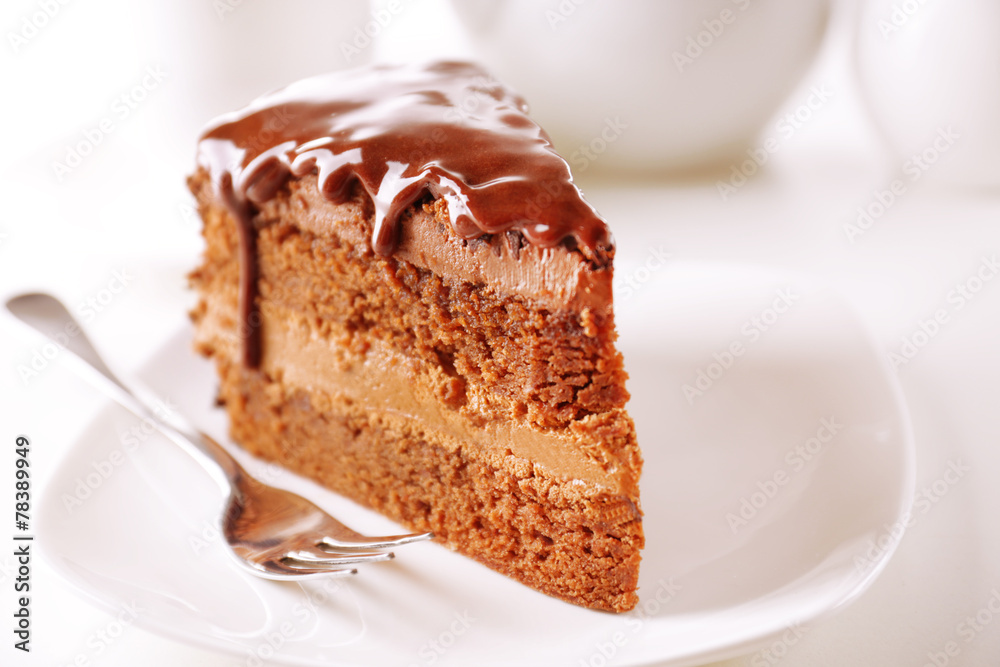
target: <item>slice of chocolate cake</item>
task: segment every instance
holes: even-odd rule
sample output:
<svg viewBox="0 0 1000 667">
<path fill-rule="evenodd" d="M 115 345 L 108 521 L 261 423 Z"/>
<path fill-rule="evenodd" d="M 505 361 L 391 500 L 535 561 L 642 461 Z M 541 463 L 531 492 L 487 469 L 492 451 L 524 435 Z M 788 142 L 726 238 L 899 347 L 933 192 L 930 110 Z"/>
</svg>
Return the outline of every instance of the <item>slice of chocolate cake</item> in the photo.
<svg viewBox="0 0 1000 667">
<path fill-rule="evenodd" d="M 426 66 L 374 67 L 310 78 L 260 98 L 245 109 L 214 121 L 200 140 L 197 171 L 188 179 L 204 222 L 205 261 L 191 276 L 201 300 L 194 314 L 198 350 L 215 359 L 233 438 L 254 454 L 283 464 L 416 530 L 432 530 L 438 541 L 544 593 L 587 607 L 617 611 L 634 608 L 643 535 L 638 487 L 641 458 L 626 404 L 622 358 L 616 348 L 611 296 L 613 241 L 606 225 L 583 199 L 543 130 L 527 117 L 525 102 L 472 64 L 437 63 Z"/>
</svg>

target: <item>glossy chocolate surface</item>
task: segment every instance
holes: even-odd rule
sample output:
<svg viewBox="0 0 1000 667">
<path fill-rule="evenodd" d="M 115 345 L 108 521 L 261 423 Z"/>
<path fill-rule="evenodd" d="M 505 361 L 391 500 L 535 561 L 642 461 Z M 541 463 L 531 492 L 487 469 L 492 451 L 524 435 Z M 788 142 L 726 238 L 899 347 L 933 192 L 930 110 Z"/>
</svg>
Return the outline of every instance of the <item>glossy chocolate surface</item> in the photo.
<svg viewBox="0 0 1000 667">
<path fill-rule="evenodd" d="M 210 172 L 222 195 L 228 173 L 236 201 L 259 205 L 274 196 L 288 178 L 317 171 L 322 192 L 335 203 L 348 196 L 356 178 L 374 202 L 375 218 L 372 246 L 382 256 L 390 255 L 398 244 L 400 215 L 427 192 L 446 201 L 455 233 L 467 239 L 510 230 L 520 231 L 529 243 L 548 248 L 567 240 L 597 266 L 603 265 L 614 244 L 607 226 L 574 186 L 568 164 L 555 153 L 545 132 L 526 116 L 525 101 L 470 63 L 442 62 L 418 66 L 374 66 L 309 78 L 259 98 L 243 110 L 217 119 L 201 137 L 198 162 Z"/>
</svg>

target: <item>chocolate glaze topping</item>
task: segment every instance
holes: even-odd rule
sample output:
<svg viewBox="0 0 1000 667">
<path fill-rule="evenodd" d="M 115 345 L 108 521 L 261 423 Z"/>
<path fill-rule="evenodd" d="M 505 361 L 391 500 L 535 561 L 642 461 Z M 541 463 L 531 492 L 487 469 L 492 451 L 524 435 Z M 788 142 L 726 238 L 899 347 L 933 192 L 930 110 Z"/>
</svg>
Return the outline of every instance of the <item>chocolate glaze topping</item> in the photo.
<svg viewBox="0 0 1000 667">
<path fill-rule="evenodd" d="M 209 171 L 218 195 L 239 223 L 242 255 L 241 301 L 245 322 L 253 322 L 256 275 L 252 222 L 255 207 L 275 196 L 289 178 L 316 172 L 322 193 L 334 203 L 350 198 L 354 182 L 359 182 L 374 203 L 373 250 L 383 256 L 391 255 L 399 242 L 401 214 L 427 193 L 446 201 L 454 232 L 465 240 L 502 232 L 519 232 L 528 243 L 548 248 L 563 243 L 581 253 L 596 269 L 607 265 L 613 253 L 613 240 L 607 226 L 574 186 L 568 164 L 556 154 L 546 133 L 526 116 L 527 106 L 521 97 L 497 83 L 485 71 L 470 63 L 442 62 L 419 66 L 373 66 L 309 78 L 261 97 L 242 110 L 215 120 L 204 133 L 199 144 L 198 164 Z M 259 336 L 251 336 L 245 348 L 247 365 L 256 366 L 260 358 Z"/>
</svg>

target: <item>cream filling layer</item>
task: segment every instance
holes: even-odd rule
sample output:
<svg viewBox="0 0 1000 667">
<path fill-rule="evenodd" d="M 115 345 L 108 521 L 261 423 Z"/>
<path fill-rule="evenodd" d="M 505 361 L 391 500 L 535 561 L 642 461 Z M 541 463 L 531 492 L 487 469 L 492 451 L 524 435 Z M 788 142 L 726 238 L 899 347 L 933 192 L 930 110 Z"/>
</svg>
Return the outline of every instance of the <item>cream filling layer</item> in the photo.
<svg viewBox="0 0 1000 667">
<path fill-rule="evenodd" d="M 498 238 L 491 244 L 466 243 L 448 231 L 449 225 L 418 208 L 402 227 L 398 248 L 393 255 L 445 278 L 473 283 L 483 283 L 517 295 L 550 309 L 589 308 L 599 315 L 611 314 L 612 271 L 610 267 L 600 271 L 591 269 L 580 254 L 559 246 L 546 249 L 525 243 L 516 253 Z M 358 247 L 369 247 L 371 230 L 360 222 L 365 216 L 361 206 L 354 202 L 333 204 L 321 194 L 314 175 L 302 177 L 295 187 L 295 195 L 288 204 L 292 210 L 289 215 L 299 228 L 320 236 L 336 235 Z M 277 201 L 269 206 L 279 206 Z"/>
<path fill-rule="evenodd" d="M 579 483 L 581 492 L 623 493 L 622 472 L 613 461 L 607 465 L 587 454 L 580 445 L 584 436 L 568 431 L 544 431 L 526 424 L 493 420 L 477 426 L 464 414 L 443 405 L 430 388 L 429 374 L 444 372 L 393 351 L 382 341 L 373 341 L 363 356 L 350 355 L 345 348 L 319 334 L 302 319 L 267 302 L 262 307 L 264 333 L 262 369 L 273 378 L 279 378 L 284 385 L 310 392 L 321 391 L 332 397 L 346 397 L 370 411 L 412 423 L 418 431 L 430 431 L 452 451 L 471 448 L 484 460 L 501 469 L 511 466 L 510 455 L 522 461 L 518 465 L 531 465 L 552 478 Z M 235 315 L 209 296 L 206 316 L 199 325 L 199 337 L 238 360 L 239 341 L 233 330 L 221 324 L 233 320 Z"/>
</svg>

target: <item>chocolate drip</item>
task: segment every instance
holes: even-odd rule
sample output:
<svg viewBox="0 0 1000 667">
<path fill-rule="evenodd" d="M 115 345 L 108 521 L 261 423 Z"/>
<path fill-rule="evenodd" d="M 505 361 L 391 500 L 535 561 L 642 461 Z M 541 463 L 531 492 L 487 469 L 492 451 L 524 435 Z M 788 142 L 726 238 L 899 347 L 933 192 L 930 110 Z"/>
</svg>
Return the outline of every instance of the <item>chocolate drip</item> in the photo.
<svg viewBox="0 0 1000 667">
<path fill-rule="evenodd" d="M 231 175 L 227 171 L 218 182 L 218 191 L 226 207 L 236 222 L 240 255 L 239 300 L 241 328 L 239 334 L 243 340 L 243 363 L 250 368 L 256 368 L 259 364 L 262 356 L 261 333 L 262 318 L 257 308 L 257 292 L 258 266 L 256 246 L 256 236 L 253 228 L 252 213 L 245 199 L 238 197 L 234 189 Z"/>
<path fill-rule="evenodd" d="M 554 152 L 547 134 L 526 116 L 525 100 L 491 79 L 483 70 L 469 63 L 444 62 L 423 66 L 375 66 L 310 78 L 259 98 L 243 110 L 217 119 L 205 132 L 199 144 L 199 164 L 209 171 L 217 192 L 239 223 L 241 250 L 241 313 L 248 336 L 245 351 L 247 365 L 256 366 L 260 358 L 259 327 L 251 326 L 255 310 L 256 268 L 252 221 L 255 207 L 274 197 L 290 178 L 316 172 L 322 193 L 333 202 L 344 202 L 358 181 L 375 205 L 372 250 L 385 257 L 393 253 L 399 241 L 401 214 L 427 193 L 446 202 L 454 233 L 465 240 L 498 233 L 515 233 L 529 243 L 547 248 L 562 243 L 583 255 L 596 269 L 607 265 L 613 252 L 613 241 L 607 226 L 574 186 L 568 164 Z"/>
</svg>

